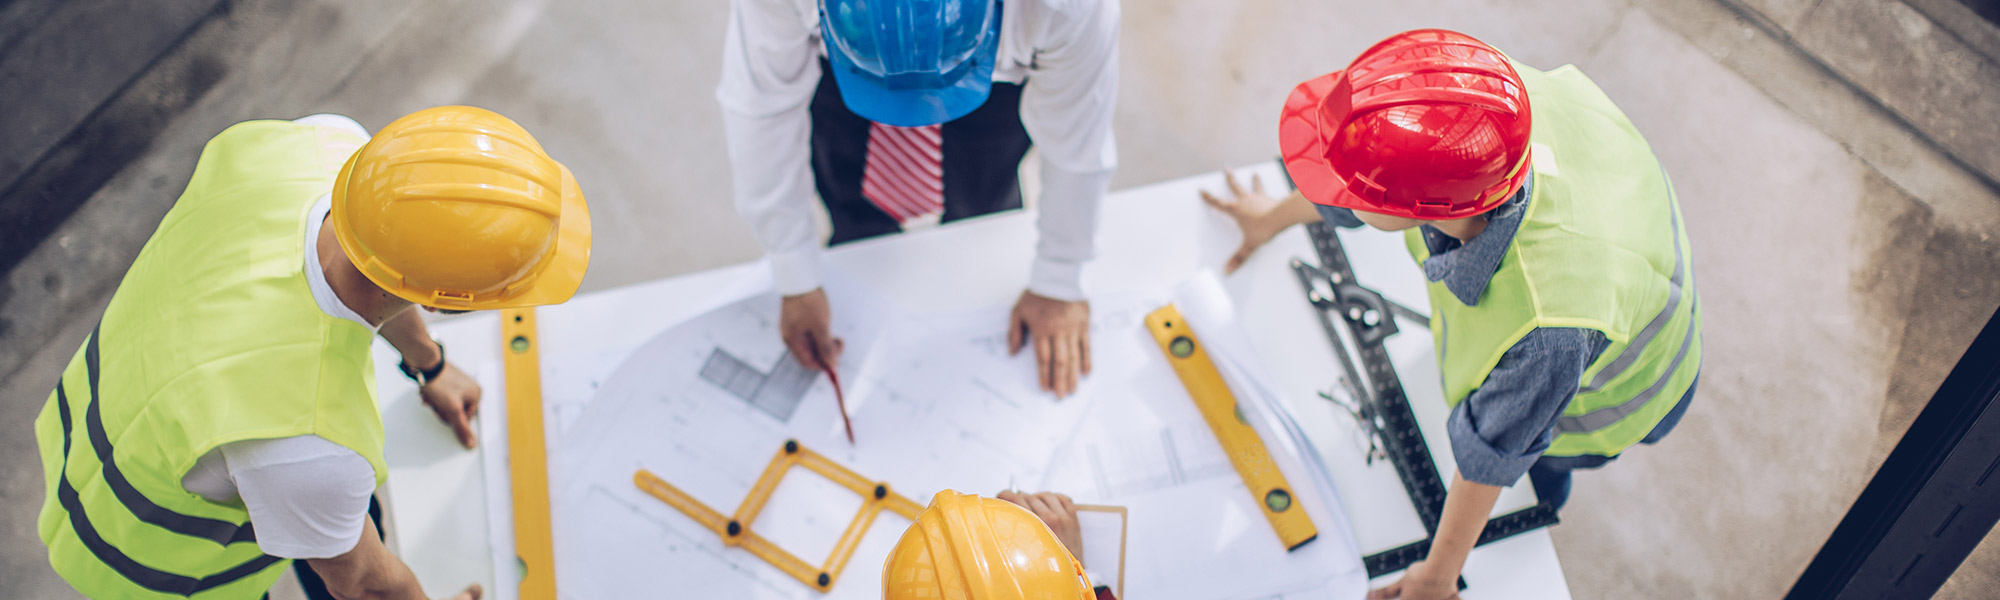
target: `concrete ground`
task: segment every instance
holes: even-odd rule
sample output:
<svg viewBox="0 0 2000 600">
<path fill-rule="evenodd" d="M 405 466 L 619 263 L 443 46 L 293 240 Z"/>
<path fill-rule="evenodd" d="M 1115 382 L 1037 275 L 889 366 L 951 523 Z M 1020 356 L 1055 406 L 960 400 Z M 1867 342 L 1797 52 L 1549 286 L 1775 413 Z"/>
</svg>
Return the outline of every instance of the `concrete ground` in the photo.
<svg viewBox="0 0 2000 600">
<path fill-rule="evenodd" d="M 2000 133 L 1991 23 L 1948 18 L 1966 7 L 1949 1 L 1747 0 L 1309 2 L 1305 1 L 1125 2 L 1118 136 L 1123 164 L 1113 186 L 1123 188 L 1271 158 L 1276 152 L 1274 118 L 1292 84 L 1334 68 L 1393 31 L 1428 26 L 1462 29 L 1544 69 L 1572 62 L 1592 76 L 1646 134 L 1675 180 L 1687 218 L 1706 323 L 1707 358 L 1699 400 L 1675 434 L 1659 446 L 1636 450 L 1604 472 L 1583 474 L 1554 538 L 1577 598 L 1762 598 L 1784 593 L 2000 300 L 2000 185 Z M 14 263 L 0 283 L 0 409 L 16 416 L 0 432 L 0 574 L 6 597 L 53 598 L 74 595 L 50 572 L 33 528 L 43 486 L 29 423 L 134 254 L 185 183 L 203 141 L 236 120 L 341 112 L 374 129 L 415 108 L 444 103 L 480 104 L 516 118 L 574 170 L 591 200 L 597 231 L 588 291 L 752 260 L 759 252 L 732 208 L 713 94 L 726 2 L 283 0 L 157 2 L 134 8 L 116 2 L 17 0 L 0 6 L 0 131 L 11 145 L 0 158 L 0 239 L 0 257 Z M 2000 578 L 2000 544 L 1986 543 L 1939 597 L 1987 598 Z"/>
</svg>

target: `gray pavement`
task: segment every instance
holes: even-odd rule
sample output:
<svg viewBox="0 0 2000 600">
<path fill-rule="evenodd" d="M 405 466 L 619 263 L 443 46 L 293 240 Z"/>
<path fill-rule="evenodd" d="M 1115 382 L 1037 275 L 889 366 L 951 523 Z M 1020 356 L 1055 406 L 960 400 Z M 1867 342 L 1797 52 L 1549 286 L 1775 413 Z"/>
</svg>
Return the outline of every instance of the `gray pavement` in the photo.
<svg viewBox="0 0 2000 600">
<path fill-rule="evenodd" d="M 1637 449 L 1607 470 L 1582 474 L 1554 539 L 1577 598 L 1748 598 L 1783 594 L 2000 299 L 2000 190 L 2000 126 L 1990 22 L 1934 24 L 1951 0 L 1863 3 L 1840 0 L 1583 0 L 1565 3 L 1421 0 L 1398 2 L 1217 1 L 1124 3 L 1118 189 L 1266 159 L 1276 153 L 1274 118 L 1292 84 L 1335 68 L 1385 34 L 1426 25 L 1463 29 L 1540 68 L 1575 62 L 1625 108 L 1672 172 L 1688 221 L 1708 338 L 1702 392 L 1680 429 L 1660 446 Z M 713 89 L 726 2 L 291 0 L 172 3 L 150 24 L 182 33 L 137 35 L 123 53 L 49 53 L 24 63 L 31 44 L 88 48 L 38 30 L 60 13 L 74 24 L 112 18 L 109 3 L 18 0 L 0 7 L 0 108 L 43 103 L 8 115 L 0 164 L 0 237 L 23 198 L 74 205 L 0 280 L 0 408 L 18 416 L 1 433 L 0 588 L 9 597 L 65 597 L 68 588 L 49 571 L 33 529 L 43 485 L 29 422 L 130 260 L 179 191 L 205 139 L 237 120 L 343 112 L 373 129 L 414 108 L 443 103 L 477 103 L 516 118 L 577 172 L 598 219 L 589 289 L 601 289 L 750 260 L 759 252 L 731 208 Z M 1982 598 L 2000 578 L 2000 544 L 1987 543 L 1939 597 Z M 126 114 L 149 115 L 138 143 L 79 146 L 75 126 L 128 133 Z M 107 171 L 88 194 L 23 196 L 19 180 L 90 183 L 84 166 Z M 114 108 L 93 113 L 18 90 L 87 89 Z M 129 149 L 121 162 L 86 153 L 63 163 L 9 158 L 77 147 Z M 98 74 L 88 82 L 61 77 L 66 60 Z M 140 62 L 148 46 L 166 53 Z"/>
</svg>

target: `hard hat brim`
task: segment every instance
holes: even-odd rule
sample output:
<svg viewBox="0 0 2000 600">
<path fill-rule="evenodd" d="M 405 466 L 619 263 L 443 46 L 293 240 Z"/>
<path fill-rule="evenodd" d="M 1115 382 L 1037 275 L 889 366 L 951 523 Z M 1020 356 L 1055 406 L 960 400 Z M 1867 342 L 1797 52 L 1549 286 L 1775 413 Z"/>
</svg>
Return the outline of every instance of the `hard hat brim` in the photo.
<svg viewBox="0 0 2000 600">
<path fill-rule="evenodd" d="M 991 91 L 1001 18 L 992 18 L 988 30 L 970 59 L 976 62 L 946 88 L 894 89 L 878 78 L 863 73 L 847 55 L 830 46 L 827 55 L 843 102 L 850 111 L 873 122 L 902 127 L 914 127 L 936 125 L 962 117 L 985 103 Z"/>
<path fill-rule="evenodd" d="M 1284 165 L 1295 186 L 1308 201 L 1318 205 L 1376 212 L 1381 210 L 1346 190 L 1346 183 L 1336 172 L 1327 157 L 1328 140 L 1332 138 L 1339 123 L 1321 123 L 1322 105 L 1338 86 L 1344 74 L 1342 69 L 1301 83 L 1291 92 L 1281 113 L 1279 127 L 1280 146 Z"/>
<path fill-rule="evenodd" d="M 561 215 L 559 219 L 556 246 L 547 265 L 528 287 L 515 296 L 497 299 L 489 303 L 475 302 L 471 310 L 483 310 L 561 304 L 574 296 L 587 272 L 592 241 L 592 226 L 587 204 L 568 166 L 562 166 L 563 189 Z"/>
</svg>

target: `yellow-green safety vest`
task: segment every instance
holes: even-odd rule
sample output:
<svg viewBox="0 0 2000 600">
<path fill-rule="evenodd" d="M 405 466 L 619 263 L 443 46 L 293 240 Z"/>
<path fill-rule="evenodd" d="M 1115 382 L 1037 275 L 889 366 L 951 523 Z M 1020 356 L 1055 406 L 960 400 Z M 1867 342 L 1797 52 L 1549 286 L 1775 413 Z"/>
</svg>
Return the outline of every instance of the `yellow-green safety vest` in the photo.
<svg viewBox="0 0 2000 600">
<path fill-rule="evenodd" d="M 188 186 L 124 276 L 99 324 L 69 364 L 35 423 L 47 488 L 38 526 L 54 569 L 79 591 L 92 598 L 257 598 L 266 592 L 289 562 L 261 553 L 244 506 L 212 502 L 181 488 L 181 479 L 201 456 L 226 443 L 314 434 L 357 452 L 374 467 L 378 487 L 386 474 L 382 458 L 384 434 L 375 399 L 369 328 L 324 314 L 313 300 L 304 271 L 307 213 L 318 198 L 329 192 L 339 168 L 366 140 L 351 132 L 278 121 L 253 121 L 234 125 L 207 143 Z"/>
<path fill-rule="evenodd" d="M 1647 143 L 1620 110 L 1574 65 L 1543 72 L 1515 63 L 1529 95 L 1533 121 L 1531 153 L 1535 167 L 1532 196 L 1519 230 L 1476 306 L 1465 305 L 1440 282 L 1428 283 L 1434 336 L 1441 367 L 1445 400 L 1454 407 L 1480 386 L 1507 350 L 1533 329 L 1541 327 L 1585 328 L 1602 332 L 1611 343 L 1582 374 L 1578 391 L 1556 423 L 1556 434 L 1546 456 L 1617 455 L 1646 436 L 1691 388 L 1701 359 L 1700 311 L 1693 282 L 1687 237 L 1671 184 Z M 1406 247 L 1420 263 L 1430 255 L 1419 231 L 1413 228 L 1405 233 Z"/>
</svg>

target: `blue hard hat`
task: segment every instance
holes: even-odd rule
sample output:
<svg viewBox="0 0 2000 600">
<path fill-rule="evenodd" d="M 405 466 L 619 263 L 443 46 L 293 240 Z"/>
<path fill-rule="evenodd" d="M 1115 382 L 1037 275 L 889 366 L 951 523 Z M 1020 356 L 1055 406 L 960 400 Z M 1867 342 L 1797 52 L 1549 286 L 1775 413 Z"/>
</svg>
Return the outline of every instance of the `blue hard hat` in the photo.
<svg viewBox="0 0 2000 600">
<path fill-rule="evenodd" d="M 994 0 L 821 0 L 821 26 L 833 71 L 845 105 L 854 113 L 877 123 L 909 127 L 938 124 L 964 116 L 984 103 L 990 91 L 1000 29 L 1000 13 Z"/>
</svg>

